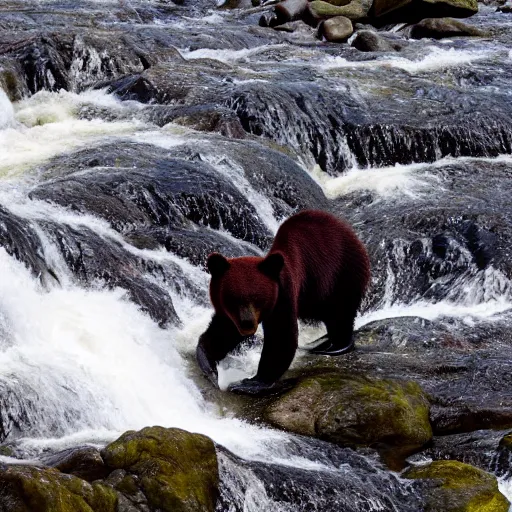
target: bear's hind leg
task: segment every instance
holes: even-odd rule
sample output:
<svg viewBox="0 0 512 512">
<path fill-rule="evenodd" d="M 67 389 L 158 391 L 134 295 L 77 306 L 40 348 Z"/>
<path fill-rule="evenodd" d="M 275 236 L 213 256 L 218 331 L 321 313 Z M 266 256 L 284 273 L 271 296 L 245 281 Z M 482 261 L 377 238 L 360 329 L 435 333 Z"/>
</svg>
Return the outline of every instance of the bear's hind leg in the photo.
<svg viewBox="0 0 512 512">
<path fill-rule="evenodd" d="M 314 342 L 314 343 L 321 342 L 313 348 L 307 350 L 311 353 L 321 355 L 328 355 L 335 356 L 344 354 L 353 350 L 354 346 L 353 332 L 354 328 L 354 318 L 334 319 L 333 318 L 324 320 L 327 330 L 327 334 Z"/>
</svg>

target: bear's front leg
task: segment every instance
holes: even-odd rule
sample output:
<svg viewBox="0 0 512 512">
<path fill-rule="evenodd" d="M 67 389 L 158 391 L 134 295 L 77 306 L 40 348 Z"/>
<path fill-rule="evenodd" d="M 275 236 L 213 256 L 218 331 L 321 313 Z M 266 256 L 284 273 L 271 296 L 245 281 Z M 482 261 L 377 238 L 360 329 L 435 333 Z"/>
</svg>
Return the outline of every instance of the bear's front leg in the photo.
<svg viewBox="0 0 512 512">
<path fill-rule="evenodd" d="M 280 377 L 286 372 L 294 358 L 298 343 L 298 328 L 297 317 L 292 307 L 285 304 L 278 304 L 269 318 L 263 321 L 264 343 L 261 358 L 256 376 L 250 379 L 245 379 L 229 386 L 228 390 L 240 394 L 261 395 L 280 390 L 284 386 L 276 385 Z"/>
<path fill-rule="evenodd" d="M 208 328 L 200 337 L 196 350 L 196 359 L 201 370 L 214 386 L 218 388 L 218 381 L 217 364 L 244 339 L 239 333 L 232 321 L 225 317 L 215 314 L 212 319 Z"/>
</svg>

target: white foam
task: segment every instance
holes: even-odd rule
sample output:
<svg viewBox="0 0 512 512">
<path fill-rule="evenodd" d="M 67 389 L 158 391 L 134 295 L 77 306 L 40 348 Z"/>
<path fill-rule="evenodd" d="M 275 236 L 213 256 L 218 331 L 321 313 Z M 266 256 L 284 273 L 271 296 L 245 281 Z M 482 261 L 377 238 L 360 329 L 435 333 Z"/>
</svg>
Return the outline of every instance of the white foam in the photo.
<svg viewBox="0 0 512 512">
<path fill-rule="evenodd" d="M 209 49 L 205 48 L 194 50 L 181 49 L 180 52 L 183 57 L 188 60 L 199 59 L 213 59 L 227 64 L 231 64 L 245 62 L 249 62 L 250 58 L 261 53 L 264 53 L 276 49 L 286 48 L 286 44 L 277 44 L 273 45 L 264 45 L 251 48 L 238 50 L 218 49 Z"/>
<path fill-rule="evenodd" d="M 363 169 L 355 167 L 336 177 L 331 177 L 316 164 L 311 171 L 311 175 L 322 188 L 327 197 L 333 199 L 355 192 L 366 191 L 372 192 L 383 199 L 399 198 L 404 199 L 417 199 L 432 191 L 432 186 L 442 187 L 441 179 L 431 171 L 453 164 L 460 164 L 474 162 L 505 163 L 512 164 L 512 155 L 500 155 L 496 157 L 446 157 L 431 163 L 415 163 L 404 165 L 398 164 L 388 167 L 367 168 Z"/>
<path fill-rule="evenodd" d="M 0 89 L 0 130 L 1 130 L 12 125 L 14 121 L 14 109 L 11 102 L 1 87 Z"/>
<path fill-rule="evenodd" d="M 370 191 L 383 198 L 398 197 L 406 197 L 410 199 L 416 199 L 430 188 L 433 181 L 439 182 L 438 178 L 427 173 L 420 174 L 415 171 L 424 170 L 427 165 L 421 164 L 402 165 L 398 164 L 392 167 L 361 169 L 355 168 L 338 177 L 332 178 L 316 167 L 313 171 L 315 178 L 323 188 L 325 195 L 329 198 L 336 198 L 353 192 Z"/>
<path fill-rule="evenodd" d="M 509 508 L 509 512 L 512 512 L 512 479 L 507 479 L 501 478 L 499 479 L 498 480 L 498 487 L 500 492 L 508 499 L 511 504 Z"/>
<path fill-rule="evenodd" d="M 98 91 L 78 95 L 64 91 L 59 93 L 41 92 L 15 105 L 15 118 L 19 125 L 0 131 L 0 153 L 3 157 L 0 161 L 0 175 L 14 176 L 42 163 L 55 156 L 109 137 L 119 137 L 145 128 L 144 124 L 136 120 L 113 122 L 108 122 L 97 119 L 87 120 L 77 119 L 78 109 L 85 104 L 91 104 L 121 108 L 116 100 L 102 92 Z"/>
<path fill-rule="evenodd" d="M 512 309 L 512 303 L 505 298 L 475 304 L 467 305 L 455 303 L 448 301 L 441 301 L 437 303 L 433 303 L 425 301 L 420 301 L 410 304 L 395 304 L 367 313 L 356 319 L 356 328 L 359 328 L 371 322 L 391 318 L 410 317 L 412 316 L 432 320 L 451 317 L 460 319 L 473 326 L 475 320 L 487 320 L 498 319 L 501 314 L 508 312 Z"/>
<path fill-rule="evenodd" d="M 460 67 L 481 60 L 487 60 L 490 56 L 488 53 L 465 50 L 459 50 L 452 48 L 446 49 L 433 46 L 427 48 L 431 52 L 418 60 L 412 60 L 401 57 L 388 57 L 366 61 L 350 61 L 344 58 L 328 56 L 320 63 L 320 68 L 326 70 L 346 68 L 379 68 L 379 67 L 400 69 L 412 74 L 436 71 L 452 67 Z"/>
</svg>

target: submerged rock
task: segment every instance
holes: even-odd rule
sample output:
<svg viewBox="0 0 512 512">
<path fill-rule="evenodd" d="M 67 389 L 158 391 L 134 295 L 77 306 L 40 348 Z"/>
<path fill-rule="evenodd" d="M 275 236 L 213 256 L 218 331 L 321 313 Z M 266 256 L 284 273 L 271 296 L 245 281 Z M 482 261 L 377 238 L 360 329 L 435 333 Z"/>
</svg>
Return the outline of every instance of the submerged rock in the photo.
<svg viewBox="0 0 512 512">
<path fill-rule="evenodd" d="M 385 452 L 391 450 L 401 454 L 410 453 L 426 444 L 433 437 L 429 419 L 429 401 L 419 385 L 414 383 L 375 379 L 362 376 L 333 373 L 325 373 L 302 379 L 299 384 L 267 407 L 265 414 L 268 421 L 285 430 L 326 440 L 342 445 L 359 446 L 375 446 Z"/>
<path fill-rule="evenodd" d="M 510 505 L 508 501 L 499 491 L 496 478 L 492 475 L 467 464 L 454 461 L 436 461 L 424 466 L 414 467 L 405 471 L 405 478 L 428 480 L 432 482 L 432 488 L 427 493 L 428 499 L 425 511 L 464 512 L 508 512 Z"/>
<path fill-rule="evenodd" d="M 164 512 L 214 511 L 218 492 L 219 479 L 216 453 L 214 444 L 208 437 L 198 434 L 194 434 L 178 429 L 168 429 L 161 427 L 147 427 L 138 432 L 132 431 L 127 432 L 103 450 L 102 455 L 106 465 L 112 470 L 121 470 L 125 472 L 116 487 L 122 492 L 132 489 L 130 494 L 136 494 L 137 490 L 143 493 L 151 510 L 160 510 Z"/>
<path fill-rule="evenodd" d="M 417 39 L 426 38 L 439 39 L 462 36 L 483 37 L 487 35 L 485 32 L 475 27 L 454 19 L 448 18 L 434 19 L 436 18 L 429 18 L 421 21 L 411 27 L 409 31 L 410 37 Z"/>
<path fill-rule="evenodd" d="M 352 47 L 364 52 L 383 52 L 398 51 L 403 47 L 405 43 L 395 40 L 391 40 L 376 32 L 371 30 L 359 30 L 356 34 L 351 44 Z"/>
</svg>

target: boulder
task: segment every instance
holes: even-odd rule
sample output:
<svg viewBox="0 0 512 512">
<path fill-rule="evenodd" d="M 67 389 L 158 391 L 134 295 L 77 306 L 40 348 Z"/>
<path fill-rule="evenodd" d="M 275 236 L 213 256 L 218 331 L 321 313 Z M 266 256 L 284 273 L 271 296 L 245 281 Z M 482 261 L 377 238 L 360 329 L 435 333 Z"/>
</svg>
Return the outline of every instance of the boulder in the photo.
<svg viewBox="0 0 512 512">
<path fill-rule="evenodd" d="M 166 512 L 214 511 L 218 493 L 219 478 L 216 453 L 213 441 L 205 436 L 191 433 L 178 429 L 170 429 L 156 426 L 145 428 L 138 432 L 132 431 L 126 432 L 117 440 L 106 447 L 102 452 L 103 459 L 110 470 L 116 470 L 120 478 L 115 486 L 125 494 L 133 495 L 142 492 L 150 508 Z"/>
<path fill-rule="evenodd" d="M 477 0 L 375 0 L 371 9 L 370 16 L 376 18 L 386 18 L 385 21 L 402 22 L 414 22 L 429 17 L 439 17 L 452 16 L 457 18 L 470 16 L 478 12 L 478 4 Z"/>
<path fill-rule="evenodd" d="M 353 31 L 352 21 L 344 16 L 338 16 L 324 21 L 319 28 L 320 32 L 327 41 L 332 42 L 342 42 L 347 40 L 352 35 Z"/>
<path fill-rule="evenodd" d="M 283 429 L 303 435 L 312 436 L 341 445 L 354 446 L 371 446 L 379 448 L 391 457 L 400 454 L 410 453 L 426 444 L 433 437 L 429 419 L 429 401 L 419 385 L 413 382 L 374 379 L 363 376 L 333 372 L 329 372 L 304 378 L 292 389 L 267 406 L 265 416 L 270 423 Z"/>
<path fill-rule="evenodd" d="M 295 21 L 301 19 L 306 10 L 308 6 L 308 0 L 285 0 L 277 4 L 274 10 L 275 11 L 276 19 L 272 26 L 282 24 L 291 21 Z"/>
<path fill-rule="evenodd" d="M 455 461 L 444 460 L 433 462 L 425 466 L 414 467 L 408 470 L 403 474 L 406 478 L 428 480 L 432 485 L 427 488 L 426 492 L 428 496 L 425 511 L 461 512 L 508 512 L 511 503 L 499 492 L 496 477 L 470 465 Z"/>
<path fill-rule="evenodd" d="M 0 511 L 5 512 L 87 512 L 95 511 L 108 512 L 117 512 L 118 496 L 117 492 L 110 487 L 97 483 L 91 484 L 74 476 L 61 473 L 55 469 L 44 469 L 32 466 L 14 465 L 0 467 Z"/>
<path fill-rule="evenodd" d="M 451 18 L 427 18 L 414 25 L 410 29 L 410 37 L 416 39 L 429 38 L 438 39 L 462 36 L 484 37 L 486 33 L 480 29 Z"/>
<path fill-rule="evenodd" d="M 353 0 L 346 5 L 338 5 L 321 0 L 313 0 L 308 7 L 310 15 L 316 20 L 342 16 L 352 20 L 357 20 L 365 18 L 367 16 L 372 4 L 371 0 Z"/>
<path fill-rule="evenodd" d="M 356 34 L 351 44 L 354 48 L 364 52 L 373 52 L 380 51 L 382 52 L 397 51 L 401 49 L 403 45 L 401 42 L 389 40 L 377 32 L 370 30 L 359 30 Z"/>
<path fill-rule="evenodd" d="M 91 482 L 105 477 L 109 474 L 98 449 L 91 446 L 79 446 L 79 447 L 67 449 L 62 451 L 42 458 L 41 460 L 44 464 L 56 469 L 63 473 L 71 474 L 87 481 Z"/>
</svg>

